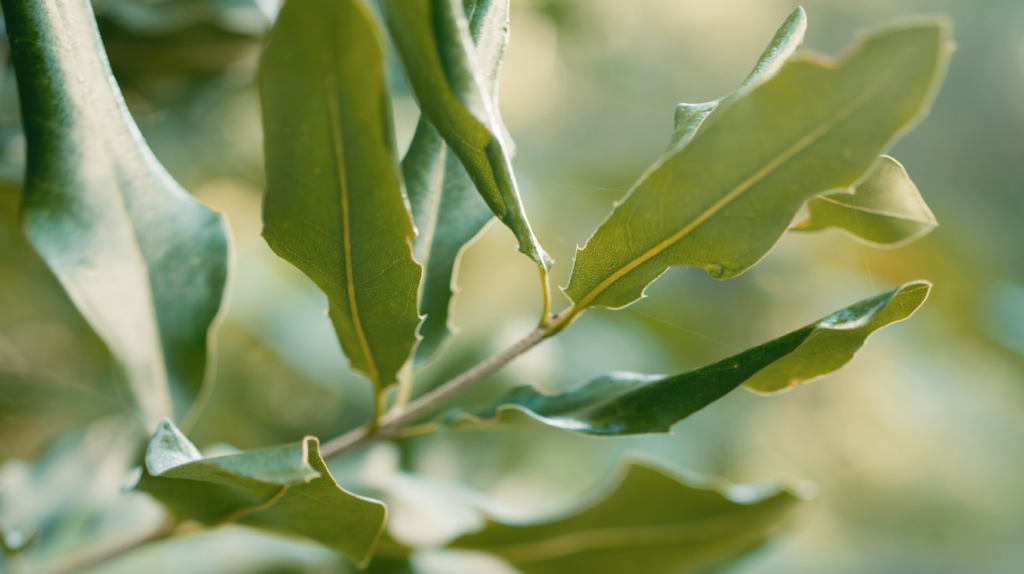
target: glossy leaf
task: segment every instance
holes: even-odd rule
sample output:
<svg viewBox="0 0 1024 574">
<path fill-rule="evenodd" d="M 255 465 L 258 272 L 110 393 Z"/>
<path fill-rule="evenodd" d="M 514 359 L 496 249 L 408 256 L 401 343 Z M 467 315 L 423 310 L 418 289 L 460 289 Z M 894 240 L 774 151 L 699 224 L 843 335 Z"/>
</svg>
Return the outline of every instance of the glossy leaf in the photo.
<svg viewBox="0 0 1024 574">
<path fill-rule="evenodd" d="M 129 392 L 149 430 L 155 428 L 161 418 L 176 413 L 180 419 L 189 408 L 206 378 L 210 333 L 220 311 L 227 274 L 228 240 L 223 219 L 197 202 L 170 177 L 146 145 L 125 106 L 106 58 L 88 0 L 2 1 L 17 76 L 28 150 L 22 220 L 26 235 L 61 282 L 65 290 L 122 367 Z"/>
<path fill-rule="evenodd" d="M 775 75 L 789 59 L 793 57 L 802 44 L 806 30 L 806 14 L 802 7 L 797 7 L 779 29 L 751 72 L 736 90 L 728 95 L 717 100 L 700 104 L 678 104 L 675 114 L 675 126 L 668 150 L 671 153 L 685 146 L 700 129 L 705 129 L 733 103 Z"/>
<path fill-rule="evenodd" d="M 908 318 L 922 305 L 930 290 L 929 282 L 912 282 L 864 300 L 789 334 L 700 369 L 670 376 L 615 373 L 593 380 L 580 388 L 560 395 L 546 396 L 529 386 L 516 387 L 497 403 L 472 415 L 457 414 L 449 419 L 452 427 L 470 430 L 480 424 L 509 423 L 528 418 L 559 428 L 592 435 L 623 435 L 670 432 L 672 426 L 744 384 L 752 390 L 766 393 L 777 392 L 834 372 L 850 361 L 872 333 L 885 326 Z"/>
<path fill-rule="evenodd" d="M 642 572 L 646 574 L 684 574 L 702 572 L 721 566 L 751 550 L 776 533 L 802 501 L 788 491 L 773 487 L 690 484 L 648 463 L 634 462 L 625 467 L 619 479 L 585 507 L 552 520 L 523 524 L 504 524 L 491 520 L 480 532 L 463 536 L 451 543 L 450 547 L 488 552 L 502 557 L 525 574 L 559 574 L 569 572 L 586 572 L 590 574 L 617 574 L 623 572 Z"/>
<path fill-rule="evenodd" d="M 779 73 L 730 105 L 715 121 L 683 147 L 661 159 L 641 179 L 580 251 L 566 291 L 577 313 L 593 304 L 617 309 L 642 298 L 645 287 L 672 265 L 687 265 L 706 269 L 714 278 L 723 279 L 739 275 L 767 253 L 787 228 L 804 202 L 820 193 L 856 184 L 878 156 L 926 113 L 946 68 L 949 53 L 947 24 L 937 19 L 874 33 L 840 62 L 830 62 L 818 57 L 796 57 L 785 64 Z"/>
<path fill-rule="evenodd" d="M 511 160 L 513 149 L 497 110 L 498 78 L 500 64 L 508 39 L 508 0 L 475 0 L 464 4 L 459 0 L 381 0 L 384 16 L 423 114 L 438 131 L 462 163 L 477 189 L 491 210 L 517 237 L 520 251 L 545 267 L 550 264 L 550 259 L 539 244 L 526 217 L 512 169 Z M 479 46 L 474 48 L 474 40 L 480 40 Z"/>
<path fill-rule="evenodd" d="M 317 438 L 307 437 L 298 443 L 204 459 L 195 447 L 166 419 L 157 430 L 146 453 L 145 470 L 136 488 L 151 494 L 182 518 L 190 518 L 209 525 L 234 522 L 310 538 L 361 563 L 368 561 L 385 524 L 386 508 L 380 502 L 351 494 L 337 485 L 320 456 Z"/>
<path fill-rule="evenodd" d="M 263 56 L 259 80 L 265 131 L 267 190 L 264 206 L 264 237 L 276 253 L 301 269 L 328 295 L 330 316 L 351 366 L 371 379 L 378 391 L 395 381 L 397 373 L 412 353 L 419 321 L 416 298 L 422 269 L 412 258 L 413 227 L 403 195 L 392 131 L 391 110 L 386 87 L 379 33 L 372 16 L 360 0 L 291 0 L 282 9 Z"/>
<path fill-rule="evenodd" d="M 835 228 L 843 231 L 862 242 L 875 247 L 884 248 L 899 247 L 922 237 L 939 225 L 937 221 L 903 166 L 893 158 L 882 155 L 864 180 L 855 186 L 852 193 L 838 193 L 820 196 L 808 202 L 810 217 L 792 228 L 793 231 L 809 232 Z"/>
</svg>

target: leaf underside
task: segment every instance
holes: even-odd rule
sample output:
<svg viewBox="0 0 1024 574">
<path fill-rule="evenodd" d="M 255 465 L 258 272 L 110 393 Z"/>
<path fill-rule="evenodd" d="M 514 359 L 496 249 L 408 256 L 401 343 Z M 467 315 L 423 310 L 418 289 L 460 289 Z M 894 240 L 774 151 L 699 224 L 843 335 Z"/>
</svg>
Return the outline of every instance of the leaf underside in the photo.
<svg viewBox="0 0 1024 574">
<path fill-rule="evenodd" d="M 130 402 L 134 403 L 148 429 L 154 429 L 163 416 L 185 417 L 207 377 L 210 334 L 220 312 L 227 275 L 228 235 L 222 218 L 197 202 L 169 176 L 145 144 L 117 89 L 97 29 L 90 3 L 86 0 L 42 0 L 35 2 L 2 0 L 18 82 L 27 147 L 27 166 L 21 216 L 25 233 L 83 315 L 110 350 L 123 372 Z"/>
<path fill-rule="evenodd" d="M 205 459 L 170 421 L 165 420 L 154 435 L 146 455 L 146 468 L 136 488 L 154 496 L 179 516 L 211 525 L 233 522 L 305 537 L 346 555 L 361 564 L 368 561 L 385 524 L 386 508 L 380 502 L 351 494 L 337 485 L 320 456 L 317 439 L 309 436 L 297 443 Z"/>
<path fill-rule="evenodd" d="M 745 493 L 743 503 L 732 499 L 730 494 L 749 487 L 734 487 L 723 491 L 693 486 L 646 462 L 632 462 L 624 468 L 617 483 L 598 496 L 587 507 L 551 521 L 541 521 L 529 524 L 503 524 L 492 520 L 479 532 L 461 537 L 451 543 L 450 547 L 488 552 L 503 558 L 525 574 L 561 574 L 567 572 L 587 572 L 593 574 L 615 574 L 623 572 L 643 572 L 647 574 L 685 574 L 703 572 L 725 564 L 764 542 L 782 526 L 802 501 L 786 490 L 764 488 Z"/>
<path fill-rule="evenodd" d="M 379 34 L 371 15 L 359 0 L 331 1 L 291 0 L 282 9 L 263 56 L 259 81 L 265 131 L 267 190 L 264 205 L 264 237 L 275 252 L 307 274 L 328 296 L 330 317 L 352 368 L 366 375 L 379 391 L 393 382 L 415 346 L 418 323 L 417 295 L 422 269 L 413 259 L 410 244 L 415 235 L 400 182 Z"/>
<path fill-rule="evenodd" d="M 457 413 L 449 417 L 449 425 L 456 429 L 473 430 L 481 425 L 514 424 L 525 419 L 584 434 L 612 436 L 670 432 L 672 426 L 742 385 L 761 393 L 779 392 L 836 371 L 850 361 L 872 333 L 885 326 L 909 318 L 925 301 L 932 285 L 919 280 L 859 302 L 798 330 L 713 364 L 681 374 L 669 376 L 614 373 L 591 381 L 580 388 L 560 395 L 546 396 L 529 386 L 516 387 L 493 405 L 470 414 Z"/>
<path fill-rule="evenodd" d="M 684 145 L 667 154 L 647 172 L 578 253 L 566 292 L 578 311 L 594 305 L 619 308 L 638 300 L 647 286 L 670 266 L 685 265 L 703 268 L 718 280 L 736 276 L 759 261 L 783 234 L 804 202 L 823 192 L 853 186 L 888 147 L 926 113 L 946 68 L 949 53 L 947 24 L 939 19 L 874 33 L 844 59 L 834 63 L 819 57 L 799 56 L 786 63 L 777 74 L 735 100 Z"/>
<path fill-rule="evenodd" d="M 808 202 L 810 217 L 790 230 L 800 232 L 810 232 L 831 229 L 841 230 L 861 242 L 877 248 L 895 248 L 916 240 L 932 231 L 938 223 L 916 187 L 901 164 L 893 158 L 883 155 L 864 179 L 853 188 L 852 193 L 836 193 L 818 197 Z"/>
</svg>

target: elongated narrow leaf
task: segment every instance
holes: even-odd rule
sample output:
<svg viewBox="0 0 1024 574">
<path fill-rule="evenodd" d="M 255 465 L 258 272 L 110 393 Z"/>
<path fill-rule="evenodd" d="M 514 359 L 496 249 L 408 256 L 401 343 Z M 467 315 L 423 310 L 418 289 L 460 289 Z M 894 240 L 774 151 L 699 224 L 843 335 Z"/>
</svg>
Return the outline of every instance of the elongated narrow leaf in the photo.
<svg viewBox="0 0 1024 574">
<path fill-rule="evenodd" d="M 191 198 L 166 172 L 143 141 L 116 88 L 88 0 L 2 1 L 17 76 L 28 151 L 22 219 L 26 234 L 123 369 L 130 393 L 150 430 L 166 415 L 186 413 L 206 378 L 209 334 L 221 307 L 227 273 L 228 239 L 223 219 Z"/>
<path fill-rule="evenodd" d="M 490 520 L 482 531 L 458 538 L 449 546 L 488 552 L 504 558 L 525 574 L 558 574 L 584 571 L 589 574 L 618 574 L 624 572 L 642 572 L 646 574 L 685 574 L 709 571 L 743 555 L 775 534 L 800 504 L 801 500 L 788 491 L 773 487 L 692 485 L 648 463 L 634 462 L 625 467 L 617 483 L 608 488 L 586 507 L 552 521 L 527 524 L 503 524 Z"/>
<path fill-rule="evenodd" d="M 154 435 L 146 455 L 146 468 L 136 488 L 151 494 L 182 518 L 189 518 L 210 525 L 232 522 L 299 535 L 312 539 L 361 563 L 368 560 L 385 524 L 386 507 L 380 502 L 351 494 L 336 484 L 319 454 L 317 438 L 307 437 L 298 443 L 203 459 L 198 450 L 166 419 Z"/>
<path fill-rule="evenodd" d="M 438 131 L 462 163 L 477 189 L 491 210 L 517 236 L 520 251 L 545 267 L 551 263 L 533 233 L 524 211 L 511 165 L 512 145 L 497 111 L 497 88 L 500 63 L 508 38 L 508 0 L 463 3 L 459 0 L 381 0 L 384 15 L 423 114 Z M 480 49 L 474 48 L 474 38 L 480 41 Z"/>
<path fill-rule="evenodd" d="M 419 234 L 414 250 L 415 257 L 425 267 L 420 296 L 420 313 L 426 317 L 419 331 L 423 339 L 417 347 L 416 360 L 420 364 L 435 354 L 455 328 L 449 315 L 456 290 L 456 275 L 462 252 L 480 233 L 494 215 L 479 194 L 461 162 L 426 118 L 422 116 L 403 164 L 403 169 L 414 218 Z M 497 89 L 501 65 L 508 39 L 507 28 L 507 2 L 466 2 L 467 18 L 485 88 L 494 103 L 493 112 L 497 114 Z M 505 147 L 510 155 L 515 151 L 510 144 Z M 511 143 L 510 137 L 503 141 Z"/>
<path fill-rule="evenodd" d="M 497 403 L 472 415 L 458 413 L 448 418 L 454 427 L 470 430 L 477 425 L 519 421 L 527 417 L 551 426 L 590 435 L 622 435 L 669 432 L 672 426 L 744 384 L 753 390 L 766 393 L 777 392 L 834 372 L 850 361 L 872 333 L 885 326 L 908 318 L 922 305 L 930 290 L 930 284 L 920 280 L 864 300 L 789 334 L 700 369 L 672 376 L 614 373 L 591 381 L 580 388 L 560 395 L 544 396 L 529 386 L 516 387 Z"/>
<path fill-rule="evenodd" d="M 797 7 L 779 29 L 751 72 L 737 90 L 724 97 L 717 100 L 700 104 L 678 104 L 675 114 L 675 125 L 668 152 L 671 153 L 685 146 L 700 129 L 705 129 L 733 103 L 778 73 L 784 64 L 795 54 L 802 44 L 806 30 L 806 14 L 802 7 Z"/>
<path fill-rule="evenodd" d="M 843 231 L 862 242 L 877 248 L 892 248 L 904 245 L 922 237 L 937 227 L 938 223 L 903 166 L 893 158 L 882 155 L 869 173 L 850 193 L 838 193 L 818 197 L 808 202 L 810 218 L 793 227 L 793 231 L 809 232 L 835 228 Z"/>
<path fill-rule="evenodd" d="M 351 366 L 366 375 L 379 390 L 393 382 L 415 346 L 418 323 L 417 294 L 422 268 L 413 260 L 410 244 L 415 235 L 402 191 L 391 125 L 391 111 L 387 94 L 380 41 L 374 20 L 360 0 L 290 0 L 282 9 L 263 57 L 259 78 L 265 134 L 267 190 L 264 206 L 264 237 L 276 253 L 301 269 L 328 295 L 330 316 Z"/>
<path fill-rule="evenodd" d="M 420 312 L 425 318 L 419 332 L 422 337 L 416 351 L 416 361 L 421 364 L 435 354 L 454 329 L 450 314 L 456 289 L 457 270 L 462 253 L 482 231 L 493 215 L 476 190 L 461 164 L 428 121 L 421 118 L 409 150 L 403 161 L 403 168 L 413 213 L 419 236 L 414 248 L 414 257 L 425 267 L 420 297 Z"/>
<path fill-rule="evenodd" d="M 807 57 L 791 59 L 776 75 L 730 105 L 707 129 L 701 130 L 688 144 L 654 164 L 578 253 L 567 291 L 577 311 L 595 305 L 620 308 L 642 297 L 644 288 L 672 265 L 701 267 L 718 279 L 734 277 L 756 263 L 782 235 L 803 203 L 821 192 L 854 185 L 888 147 L 926 113 L 949 61 L 948 28 L 944 21 L 929 21 L 872 34 L 852 53 L 837 63 Z"/>
</svg>

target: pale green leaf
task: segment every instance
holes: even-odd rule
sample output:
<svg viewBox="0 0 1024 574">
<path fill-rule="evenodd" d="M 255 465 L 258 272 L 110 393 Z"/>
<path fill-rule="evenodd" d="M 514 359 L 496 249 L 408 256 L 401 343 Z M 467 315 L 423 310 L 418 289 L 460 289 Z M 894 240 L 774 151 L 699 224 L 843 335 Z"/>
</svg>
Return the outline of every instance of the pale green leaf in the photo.
<svg viewBox="0 0 1024 574">
<path fill-rule="evenodd" d="M 818 57 L 794 57 L 775 75 L 735 102 L 683 147 L 659 160 L 641 179 L 578 253 L 566 294 L 575 302 L 570 318 L 592 305 L 620 308 L 642 298 L 645 287 L 672 265 L 702 267 L 718 280 L 736 276 L 760 260 L 781 237 L 804 202 L 818 194 L 853 185 L 869 170 L 875 159 L 927 112 L 946 69 L 949 55 L 948 26 L 944 20 L 929 20 L 871 34 L 842 60 L 834 62 Z"/>
<path fill-rule="evenodd" d="M 806 14 L 802 7 L 797 7 L 779 29 L 759 59 L 753 70 L 735 91 L 720 99 L 700 104 L 678 104 L 675 114 L 675 126 L 668 150 L 671 153 L 685 146 L 700 129 L 705 129 L 726 109 L 733 103 L 778 73 L 784 64 L 795 54 L 802 44 L 806 30 Z"/>
<path fill-rule="evenodd" d="M 307 437 L 298 443 L 203 459 L 198 450 L 166 419 L 154 435 L 146 454 L 146 468 L 136 488 L 151 494 L 182 518 L 189 518 L 210 525 L 232 522 L 299 535 L 316 541 L 361 563 L 369 559 L 385 524 L 386 508 L 381 502 L 348 493 L 334 481 L 319 453 L 317 438 Z"/>
<path fill-rule="evenodd" d="M 372 16 L 360 0 L 291 0 L 283 7 L 263 56 L 259 80 L 265 131 L 267 190 L 264 206 L 264 237 L 276 253 L 301 269 L 328 295 L 330 316 L 352 368 L 366 375 L 379 391 L 396 380 L 396 374 L 406 362 L 416 342 L 416 330 L 420 320 L 416 301 L 422 268 L 413 260 L 410 244 L 414 231 L 402 190 L 392 130 L 391 110 L 387 93 L 379 34 Z"/>
<path fill-rule="evenodd" d="M 852 189 L 853 193 L 838 193 L 820 196 L 806 203 L 811 214 L 809 218 L 793 227 L 793 231 L 809 232 L 835 228 L 843 231 L 864 243 L 879 248 L 894 248 L 904 245 L 922 237 L 937 227 L 938 223 L 903 166 L 893 158 L 883 155 L 864 179 Z"/>
<path fill-rule="evenodd" d="M 460 0 L 381 0 L 384 16 L 423 114 L 438 131 L 462 163 L 477 189 L 493 213 L 512 230 L 519 242 L 519 250 L 546 268 L 551 262 L 533 234 L 524 211 L 511 165 L 512 144 L 497 112 L 497 94 L 499 63 L 508 40 L 508 0 L 473 1 L 464 6 Z M 474 40 L 479 40 L 481 49 L 474 47 Z"/>
<path fill-rule="evenodd" d="M 585 572 L 589 574 L 617 574 L 625 572 L 642 572 L 646 574 L 683 574 L 703 572 L 723 565 L 756 547 L 775 534 L 802 502 L 795 495 L 776 486 L 730 486 L 723 484 L 691 484 L 649 463 L 633 462 L 623 469 L 617 481 L 597 494 L 588 505 L 549 521 L 538 521 L 527 524 L 505 524 L 490 520 L 480 532 L 463 536 L 451 543 L 450 547 L 489 552 L 505 559 L 525 574 L 561 574 L 571 572 Z"/>
<path fill-rule="evenodd" d="M 457 413 L 448 419 L 454 429 L 474 430 L 481 424 L 510 423 L 531 419 L 556 427 L 589 435 L 622 435 L 669 432 L 672 426 L 744 384 L 757 392 L 777 392 L 834 372 L 850 361 L 872 333 L 885 326 L 908 318 L 922 305 L 930 290 L 930 284 L 919 280 L 859 302 L 798 330 L 700 369 L 670 376 L 615 373 L 593 380 L 578 389 L 560 395 L 546 396 L 529 386 L 516 387 L 493 405 L 469 415 Z"/>
<path fill-rule="evenodd" d="M 2 1 L 18 83 L 28 152 L 22 218 L 26 235 L 61 282 L 65 290 L 122 367 L 129 392 L 149 430 L 155 428 L 161 418 L 176 413 L 179 418 L 189 409 L 206 377 L 210 332 L 220 311 L 227 274 L 228 240 L 223 219 L 197 202 L 172 179 L 149 150 L 127 110 L 107 61 L 88 0 Z"/>
</svg>

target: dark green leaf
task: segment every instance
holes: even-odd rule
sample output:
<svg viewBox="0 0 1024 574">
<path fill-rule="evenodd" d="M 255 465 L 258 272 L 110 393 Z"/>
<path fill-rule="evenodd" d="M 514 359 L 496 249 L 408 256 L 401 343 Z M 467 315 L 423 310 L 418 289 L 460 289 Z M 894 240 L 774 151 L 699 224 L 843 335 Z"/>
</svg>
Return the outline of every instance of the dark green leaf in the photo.
<svg viewBox="0 0 1024 574">
<path fill-rule="evenodd" d="M 320 456 L 317 439 L 309 437 L 298 443 L 203 459 L 198 450 L 166 419 L 154 435 L 146 455 L 146 469 L 136 488 L 150 493 L 181 517 L 194 519 L 209 525 L 233 522 L 300 535 L 312 539 L 361 563 L 368 561 L 385 524 L 386 510 L 382 503 L 349 493 L 336 484 Z"/>
<path fill-rule="evenodd" d="M 27 236 L 122 367 L 132 397 L 149 429 L 155 428 L 161 418 L 176 412 L 181 418 L 191 405 L 206 377 L 209 333 L 219 313 L 227 274 L 228 238 L 223 220 L 197 202 L 170 177 L 147 147 L 126 108 L 107 62 L 88 0 L 2 1 L 18 83 L 28 150 L 22 220 Z"/>
<path fill-rule="evenodd" d="M 811 232 L 834 228 L 843 231 L 862 242 L 878 248 L 893 248 L 907 244 L 927 234 L 937 227 L 938 223 L 903 166 L 893 158 L 882 155 L 865 179 L 853 188 L 853 193 L 836 193 L 818 197 L 808 202 L 810 218 L 793 227 L 793 231 Z"/>
<path fill-rule="evenodd" d="M 471 429 L 480 423 L 510 422 L 530 418 L 551 426 L 591 435 L 622 435 L 669 432 L 672 426 L 743 384 L 757 392 L 777 392 L 834 372 L 850 361 L 871 334 L 880 328 L 909 317 L 922 305 L 930 290 L 930 284 L 919 280 L 864 300 L 789 334 L 700 369 L 672 376 L 615 373 L 593 380 L 580 388 L 560 395 L 544 396 L 528 385 L 516 388 L 495 404 L 472 415 L 455 415 L 450 420 L 455 428 Z"/>
<path fill-rule="evenodd" d="M 402 191 L 391 125 L 392 121 L 379 35 L 373 18 L 360 0 L 290 0 L 282 9 L 265 51 L 259 75 L 265 132 L 267 191 L 264 207 L 264 237 L 277 254 L 301 268 L 328 296 L 331 319 L 353 368 L 369 377 L 379 392 L 393 382 L 415 346 L 418 323 L 417 294 L 422 268 L 413 260 L 410 244 L 415 234 Z"/>
<path fill-rule="evenodd" d="M 585 572 L 589 574 L 617 574 L 625 572 L 641 572 L 645 574 L 684 574 L 702 572 L 721 566 L 754 548 L 776 533 L 802 501 L 789 492 L 776 487 L 730 486 L 719 484 L 691 485 L 648 463 L 634 462 L 626 466 L 617 483 L 606 489 L 584 508 L 550 521 L 525 524 L 504 524 L 491 520 L 481 532 L 464 536 L 451 543 L 450 547 L 485 551 L 504 558 L 525 574 L 561 574 L 571 572 Z"/>
<path fill-rule="evenodd" d="M 672 265 L 688 265 L 705 269 L 718 280 L 733 277 L 753 265 L 771 249 L 805 201 L 825 191 L 852 186 L 867 172 L 877 157 L 926 113 L 945 71 L 949 54 L 947 23 L 941 20 L 931 20 L 871 34 L 859 47 L 837 63 L 807 56 L 791 59 L 777 74 L 734 102 L 683 147 L 661 159 L 641 179 L 578 253 L 567 291 L 576 309 L 569 319 L 591 305 L 621 308 L 641 298 L 645 287 Z"/>
<path fill-rule="evenodd" d="M 474 1 L 465 6 L 458 0 L 415 0 L 411 1 L 381 0 L 384 16 L 423 114 L 438 131 L 464 166 L 479 192 L 491 210 L 517 236 L 520 250 L 542 266 L 549 266 L 550 260 L 533 234 L 523 208 L 511 166 L 512 146 L 497 110 L 498 73 L 508 37 L 508 0 Z M 479 49 L 474 47 L 474 40 L 479 40 Z"/>
</svg>

